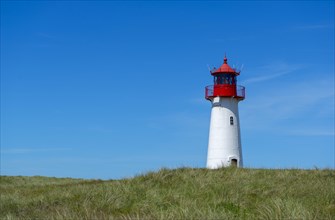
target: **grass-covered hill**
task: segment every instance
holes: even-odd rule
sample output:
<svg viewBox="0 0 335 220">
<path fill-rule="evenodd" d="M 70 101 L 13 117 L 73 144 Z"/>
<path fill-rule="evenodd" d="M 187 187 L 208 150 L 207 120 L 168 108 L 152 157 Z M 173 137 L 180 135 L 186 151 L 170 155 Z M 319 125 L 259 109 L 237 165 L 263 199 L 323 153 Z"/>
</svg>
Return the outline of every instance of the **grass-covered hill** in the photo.
<svg viewBox="0 0 335 220">
<path fill-rule="evenodd" d="M 152 172 L 129 179 L 104 181 L 98 180 L 86 180 L 62 178 L 1 176 L 1 184 L 0 219 L 7 219 L 335 219 L 335 170 L 286 170 L 244 169 L 228 168 L 215 170 L 182 168 L 174 170 L 163 169 L 158 172 Z"/>
</svg>

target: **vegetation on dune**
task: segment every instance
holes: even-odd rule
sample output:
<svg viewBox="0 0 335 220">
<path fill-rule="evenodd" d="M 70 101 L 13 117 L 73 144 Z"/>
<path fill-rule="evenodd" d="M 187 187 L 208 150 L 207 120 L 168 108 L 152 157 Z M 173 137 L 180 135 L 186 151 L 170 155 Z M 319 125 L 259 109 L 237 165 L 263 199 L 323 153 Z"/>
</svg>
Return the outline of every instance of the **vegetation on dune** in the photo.
<svg viewBox="0 0 335 220">
<path fill-rule="evenodd" d="M 216 170 L 181 168 L 175 170 L 163 169 L 158 172 L 152 172 L 129 179 L 104 181 L 39 177 L 19 177 L 1 176 L 1 192 L 0 219 L 335 219 L 335 170 L 279 170 L 227 168 Z"/>
</svg>

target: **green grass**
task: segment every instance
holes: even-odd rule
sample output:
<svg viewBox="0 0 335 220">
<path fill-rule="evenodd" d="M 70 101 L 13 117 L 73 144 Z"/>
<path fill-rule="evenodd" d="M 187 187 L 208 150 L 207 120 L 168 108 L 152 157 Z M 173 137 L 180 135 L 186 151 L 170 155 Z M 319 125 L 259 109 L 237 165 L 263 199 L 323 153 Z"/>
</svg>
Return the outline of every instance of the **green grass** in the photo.
<svg viewBox="0 0 335 220">
<path fill-rule="evenodd" d="M 62 178 L 1 176 L 0 190 L 1 188 L 0 219 L 6 219 L 335 219 L 335 170 L 302 170 L 294 169 L 288 170 L 244 169 L 228 168 L 216 170 L 181 168 L 176 170 L 163 169 L 157 172 L 152 172 L 129 179 L 104 181 L 98 180 L 86 180 Z"/>
</svg>

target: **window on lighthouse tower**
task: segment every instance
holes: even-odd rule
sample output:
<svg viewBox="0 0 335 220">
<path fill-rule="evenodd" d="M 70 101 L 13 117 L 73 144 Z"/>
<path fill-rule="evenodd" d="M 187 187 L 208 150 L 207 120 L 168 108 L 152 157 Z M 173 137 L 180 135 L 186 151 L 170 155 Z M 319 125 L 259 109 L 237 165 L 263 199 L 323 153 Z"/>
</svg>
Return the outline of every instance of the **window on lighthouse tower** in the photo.
<svg viewBox="0 0 335 220">
<path fill-rule="evenodd" d="M 230 116 L 230 125 L 234 125 L 234 123 L 233 116 Z"/>
</svg>

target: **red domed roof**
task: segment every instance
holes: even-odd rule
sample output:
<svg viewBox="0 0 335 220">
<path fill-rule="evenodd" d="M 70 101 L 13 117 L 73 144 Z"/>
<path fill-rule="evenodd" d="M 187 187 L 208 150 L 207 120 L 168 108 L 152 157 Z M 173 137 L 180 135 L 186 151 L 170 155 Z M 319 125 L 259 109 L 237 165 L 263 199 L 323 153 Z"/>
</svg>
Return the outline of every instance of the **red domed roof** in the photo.
<svg viewBox="0 0 335 220">
<path fill-rule="evenodd" d="M 224 62 L 221 67 L 217 69 L 213 69 L 211 72 L 212 75 L 216 75 L 222 73 L 232 73 L 236 75 L 239 75 L 239 72 L 236 72 L 236 70 L 230 67 L 227 63 L 227 59 L 225 56 L 224 61 Z"/>
</svg>

